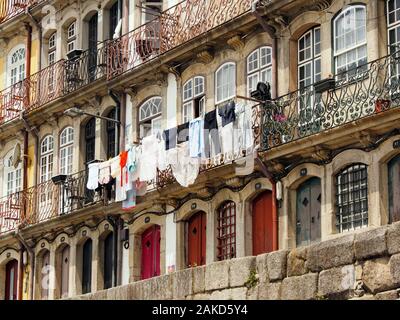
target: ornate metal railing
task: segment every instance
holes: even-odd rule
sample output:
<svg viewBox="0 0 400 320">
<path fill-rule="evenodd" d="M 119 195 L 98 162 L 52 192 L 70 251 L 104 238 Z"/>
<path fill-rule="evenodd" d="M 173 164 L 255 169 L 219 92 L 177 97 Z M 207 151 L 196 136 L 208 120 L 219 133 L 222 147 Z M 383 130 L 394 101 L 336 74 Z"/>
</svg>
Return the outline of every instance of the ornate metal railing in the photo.
<svg viewBox="0 0 400 320">
<path fill-rule="evenodd" d="M 1 0 L 0 3 L 0 24 L 24 12 L 26 8 L 33 6 L 39 3 L 45 1 L 43 0 Z"/>
<path fill-rule="evenodd" d="M 262 109 L 262 137 L 261 150 L 265 150 L 305 137 L 338 127 L 347 123 L 382 112 L 398 106 L 400 101 L 400 55 L 393 54 L 338 74 L 313 86 L 309 86 L 280 97 L 273 101 L 266 103 Z"/>
<path fill-rule="evenodd" d="M 110 42 L 108 61 L 107 78 L 111 79 L 146 62 L 203 34 L 249 11 L 251 7 L 251 0 L 186 0 L 162 12 L 159 17 L 137 28 L 115 40 Z"/>
<path fill-rule="evenodd" d="M 106 205 L 114 200 L 114 184 L 102 186 L 93 191 L 86 188 L 87 180 L 87 171 L 82 171 L 75 174 L 66 176 L 66 180 L 55 183 L 51 180 L 45 182 L 0 199 L 0 234 L 6 232 L 14 230 L 21 224 L 25 226 L 37 224 L 65 214 L 69 214 L 88 206 L 101 202 Z"/>
</svg>

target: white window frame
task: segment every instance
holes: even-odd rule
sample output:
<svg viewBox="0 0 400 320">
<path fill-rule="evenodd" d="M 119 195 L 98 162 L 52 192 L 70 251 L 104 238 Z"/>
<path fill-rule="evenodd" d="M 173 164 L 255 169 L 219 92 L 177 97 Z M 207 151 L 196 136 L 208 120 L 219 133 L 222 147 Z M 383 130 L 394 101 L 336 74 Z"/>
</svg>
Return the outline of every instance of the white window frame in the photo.
<svg viewBox="0 0 400 320">
<path fill-rule="evenodd" d="M 48 65 L 50 65 L 56 62 L 56 32 L 53 32 L 49 38 L 48 43 Z"/>
<path fill-rule="evenodd" d="M 26 50 L 24 45 L 20 44 L 12 49 L 9 54 L 7 59 L 8 63 L 7 80 L 7 86 L 10 86 L 23 80 L 26 76 L 26 69 L 25 64 Z M 14 60 L 14 56 L 17 57 L 17 61 L 12 61 Z M 21 58 L 16 56 L 23 56 Z"/>
<path fill-rule="evenodd" d="M 400 50 L 400 36 L 398 39 L 396 30 L 400 29 L 400 17 L 396 20 L 396 13 L 399 12 L 400 14 L 400 7 L 396 8 L 396 0 L 389 0 L 386 3 L 387 26 L 387 36 L 388 50 L 388 54 L 392 54 Z M 390 81 L 395 82 L 395 86 L 397 86 L 399 82 L 400 74 L 400 67 L 399 63 L 394 63 L 390 67 Z M 393 30 L 396 39 L 394 43 L 390 43 L 390 34 Z M 394 1 L 394 11 L 389 11 L 389 1 Z M 389 17 L 392 12 L 395 16 L 395 20 L 392 22 L 389 21 Z M 395 47 L 391 47 L 390 45 L 395 45 Z M 396 57 L 399 57 L 399 54 L 396 54 Z M 394 90 L 397 91 L 399 90 Z"/>
<path fill-rule="evenodd" d="M 183 86 L 182 97 L 183 104 L 182 105 L 182 119 L 183 123 L 189 122 L 194 118 L 195 112 L 194 108 L 195 106 L 195 100 L 200 98 L 199 105 L 199 112 L 200 116 L 204 116 L 205 112 L 205 76 L 196 76 L 191 78 L 185 82 Z M 201 86 L 203 88 L 198 90 L 195 89 Z M 201 81 L 199 82 L 196 85 L 196 81 Z M 201 85 L 198 84 L 201 83 Z"/>
<path fill-rule="evenodd" d="M 72 174 L 73 166 L 73 150 L 74 134 L 74 130 L 71 126 L 64 128 L 60 134 L 59 160 L 60 174 L 64 174 L 68 175 Z"/>
<path fill-rule="evenodd" d="M 157 10 L 153 10 L 149 8 L 148 12 L 147 10 L 143 8 L 150 7 L 156 7 L 160 10 L 158 11 L 161 12 L 163 11 L 163 2 L 162 0 L 158 1 L 152 1 L 140 0 L 141 4 L 140 4 L 142 8 L 140 8 L 141 10 L 142 15 L 141 19 L 142 23 L 143 24 L 147 23 L 156 18 L 156 16 L 149 13 Z M 147 19 L 146 20 L 147 15 L 151 18 Z"/>
<path fill-rule="evenodd" d="M 334 52 L 334 56 L 335 74 L 338 74 L 338 61 L 340 56 L 347 54 L 355 50 L 362 49 L 360 48 L 365 47 L 365 55 L 366 61 L 368 61 L 367 42 L 367 14 L 365 5 L 351 5 L 336 16 L 333 22 L 333 34 Z M 365 32 L 365 36 L 364 41 L 360 42 L 361 43 L 356 43 L 339 51 L 337 48 L 337 41 L 336 41 L 338 37 L 337 32 L 337 23 L 340 18 L 345 16 L 349 11 L 353 11 L 354 17 L 356 14 L 356 10 L 361 8 L 364 12 L 365 18 L 365 26 L 364 24 Z M 358 64 L 362 57 L 357 57 L 355 61 L 357 63 L 357 67 L 361 65 Z M 346 69 L 341 71 L 342 72 L 348 71 L 348 60 L 346 63 Z M 354 28 L 356 23 L 354 22 Z M 355 32 L 356 28 L 355 30 L 351 32 Z M 356 53 L 357 55 L 357 50 Z"/>
<path fill-rule="evenodd" d="M 7 196 L 22 190 L 22 162 L 21 160 L 16 169 L 12 164 L 13 150 L 10 150 L 6 155 L 4 159 L 4 171 L 3 175 L 4 179 L 3 190 L 3 196 Z"/>
<path fill-rule="evenodd" d="M 151 134 L 155 134 L 157 131 L 162 129 L 161 124 L 159 125 L 157 124 L 161 121 L 162 109 L 162 98 L 159 96 L 153 96 L 142 103 L 139 109 L 139 118 L 140 134 L 140 138 L 145 137 L 144 133 L 145 129 L 150 127 L 151 131 Z M 142 110 L 146 108 L 149 109 L 142 115 Z M 150 120 L 150 126 L 148 123 Z"/>
<path fill-rule="evenodd" d="M 74 21 L 68 26 L 66 34 L 67 42 L 67 53 L 68 53 L 76 49 L 76 21 Z"/>
<path fill-rule="evenodd" d="M 216 104 L 218 104 L 233 98 L 236 96 L 236 64 L 233 62 L 227 62 L 223 64 L 216 70 L 215 75 L 215 98 Z M 228 80 L 219 84 L 219 78 L 224 75 L 221 73 L 225 70 L 223 69 L 228 70 L 228 75 L 221 79 L 221 81 Z M 218 96 L 219 90 L 224 90 L 225 86 L 227 90 L 227 94 L 228 95 L 224 96 L 222 91 L 221 97 L 219 99 Z M 233 68 L 233 76 L 229 76 L 229 69 L 230 71 L 232 66 Z"/>
<path fill-rule="evenodd" d="M 249 54 L 246 60 L 247 66 L 247 70 L 246 68 L 247 73 L 246 77 L 247 81 L 247 91 L 249 98 L 252 91 L 256 90 L 257 83 L 261 81 L 264 82 L 268 82 L 272 86 L 272 46 L 263 46 L 256 49 Z M 266 63 L 262 64 L 262 51 L 266 49 L 266 56 L 265 54 Z M 253 87 L 251 84 L 252 79 L 255 79 Z M 251 68 L 251 63 L 255 63 L 255 67 Z M 263 74 L 267 74 L 266 75 L 264 80 Z M 256 57 L 254 60 L 252 59 L 255 55 Z"/>
<path fill-rule="evenodd" d="M 40 175 L 39 179 L 40 183 L 46 182 L 47 181 L 51 179 L 53 171 L 53 162 L 54 154 L 53 156 L 54 146 L 54 139 L 52 135 L 46 135 L 42 140 L 40 150 Z"/>
</svg>

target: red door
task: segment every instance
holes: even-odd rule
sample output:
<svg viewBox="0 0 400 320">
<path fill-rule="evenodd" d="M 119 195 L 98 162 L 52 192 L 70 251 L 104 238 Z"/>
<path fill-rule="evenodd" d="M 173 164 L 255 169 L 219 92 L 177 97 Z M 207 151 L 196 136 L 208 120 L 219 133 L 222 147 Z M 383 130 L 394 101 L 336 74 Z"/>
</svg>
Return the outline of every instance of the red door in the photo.
<svg viewBox="0 0 400 320">
<path fill-rule="evenodd" d="M 190 267 L 202 265 L 206 263 L 206 212 L 200 212 L 193 215 L 190 219 L 188 223 L 188 266 Z"/>
<path fill-rule="evenodd" d="M 265 191 L 253 200 L 252 217 L 252 227 L 253 249 L 253 255 L 257 255 L 263 253 L 271 252 L 273 249 L 272 245 L 273 241 L 273 237 L 272 210 L 272 193 L 269 191 Z"/>
<path fill-rule="evenodd" d="M 141 279 L 145 279 L 160 275 L 160 226 L 154 225 L 143 232 L 142 237 L 142 245 L 141 268 Z"/>
<path fill-rule="evenodd" d="M 12 260 L 6 264 L 6 277 L 5 296 L 5 300 L 17 300 L 18 272 L 18 264 L 17 260 Z"/>
</svg>

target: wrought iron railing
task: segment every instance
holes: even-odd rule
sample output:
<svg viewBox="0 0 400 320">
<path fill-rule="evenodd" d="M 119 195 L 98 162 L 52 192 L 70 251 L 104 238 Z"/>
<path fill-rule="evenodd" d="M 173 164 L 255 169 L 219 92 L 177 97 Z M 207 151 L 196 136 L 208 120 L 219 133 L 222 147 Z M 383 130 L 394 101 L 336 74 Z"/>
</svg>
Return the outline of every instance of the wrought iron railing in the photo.
<svg viewBox="0 0 400 320">
<path fill-rule="evenodd" d="M 265 150 L 312 135 L 331 129 L 336 128 L 350 122 L 379 113 L 398 106 L 400 101 L 400 54 L 393 54 L 363 65 L 359 66 L 338 74 L 318 84 L 306 87 L 280 97 L 273 101 L 266 103 L 261 113 L 262 137 L 261 150 Z"/>
<path fill-rule="evenodd" d="M 24 12 L 26 8 L 33 6 L 39 3 L 45 1 L 43 0 L 0 0 L 0 23 L 3 23 L 8 20 Z"/>
<path fill-rule="evenodd" d="M 14 230 L 20 225 L 25 226 L 37 224 L 59 216 L 72 213 L 83 208 L 100 202 L 106 205 L 113 201 L 115 192 L 113 191 L 114 185 L 101 186 L 95 190 L 89 190 L 86 188 L 87 180 L 87 171 L 82 171 L 75 174 L 67 176 L 65 180 L 55 183 L 51 180 L 45 182 L 24 190 L 9 195 L 0 199 L 0 234 L 6 232 Z"/>
<path fill-rule="evenodd" d="M 201 35 L 249 11 L 251 7 L 251 0 L 186 0 L 162 12 L 158 17 L 147 23 L 137 28 L 115 40 L 111 41 L 109 50 L 108 61 L 107 78 L 111 79 L 144 63 Z"/>
</svg>

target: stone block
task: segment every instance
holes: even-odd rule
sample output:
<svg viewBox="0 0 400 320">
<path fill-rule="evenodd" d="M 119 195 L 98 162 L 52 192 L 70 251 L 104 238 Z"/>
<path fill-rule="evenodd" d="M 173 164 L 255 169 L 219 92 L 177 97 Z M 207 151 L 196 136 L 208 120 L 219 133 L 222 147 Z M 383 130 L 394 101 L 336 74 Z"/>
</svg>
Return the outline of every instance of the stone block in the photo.
<svg viewBox="0 0 400 320">
<path fill-rule="evenodd" d="M 258 285 L 258 299 L 261 300 L 278 300 L 280 299 L 282 282 L 273 282 L 271 283 L 262 283 Z"/>
<path fill-rule="evenodd" d="M 230 260 L 229 279 L 229 283 L 230 287 L 240 287 L 244 286 L 247 281 L 252 270 L 256 271 L 256 257 L 251 256 L 247 257 L 238 258 Z"/>
<path fill-rule="evenodd" d="M 263 254 L 256 256 L 256 264 L 257 272 L 259 276 L 259 279 L 260 283 L 269 282 L 268 273 L 267 258 L 268 260 L 268 253 L 264 253 L 266 254 Z"/>
<path fill-rule="evenodd" d="M 176 299 L 181 299 L 193 293 L 192 284 L 192 270 L 193 269 L 189 268 L 188 269 L 177 271 L 170 275 L 172 278 L 172 286 L 173 298 Z"/>
<path fill-rule="evenodd" d="M 290 251 L 287 258 L 287 275 L 288 277 L 295 276 L 299 276 L 307 273 L 308 272 L 306 264 L 307 256 L 307 247 L 299 247 L 301 248 L 297 248 Z"/>
<path fill-rule="evenodd" d="M 400 254 L 394 254 L 396 255 L 392 255 L 389 261 L 390 271 L 393 282 L 397 284 L 400 284 Z"/>
<path fill-rule="evenodd" d="M 128 300 L 129 292 L 129 285 L 122 285 L 124 286 L 120 286 L 112 288 L 111 288 L 105 291 L 106 293 L 106 299 L 109 300 Z"/>
<path fill-rule="evenodd" d="M 246 300 L 258 300 L 258 286 L 254 286 L 256 287 L 248 288 L 246 296 Z"/>
<path fill-rule="evenodd" d="M 375 297 L 376 300 L 395 300 L 399 299 L 399 291 L 397 290 L 389 290 L 391 291 L 387 291 L 379 293 L 376 294 Z"/>
<path fill-rule="evenodd" d="M 366 289 L 370 292 L 374 294 L 379 292 L 386 291 L 397 287 L 393 280 L 390 269 L 389 258 L 385 257 L 383 258 L 378 258 L 373 260 L 369 260 L 364 263 L 363 270 L 362 280 Z"/>
<path fill-rule="evenodd" d="M 380 227 L 365 232 L 357 233 L 355 236 L 354 244 L 355 258 L 358 260 L 364 260 L 364 259 L 383 255 L 387 252 L 386 239 L 387 227 Z"/>
<path fill-rule="evenodd" d="M 192 300 L 210 300 L 211 295 L 207 293 L 201 293 L 193 295 Z"/>
<path fill-rule="evenodd" d="M 205 290 L 208 291 L 222 289 L 229 287 L 229 261 L 218 261 L 220 262 L 215 262 L 206 266 L 205 273 Z"/>
<path fill-rule="evenodd" d="M 319 275 L 318 290 L 319 288 L 318 295 L 327 298 L 335 298 L 346 299 L 350 297 L 355 285 L 355 270 L 354 265 L 349 265 L 345 266 L 339 267 L 321 271 Z"/>
<path fill-rule="evenodd" d="M 205 266 L 202 266 L 198 267 L 192 268 L 192 281 L 193 293 L 203 293 L 205 290 Z"/>
<path fill-rule="evenodd" d="M 288 250 L 279 250 L 281 251 L 277 251 L 269 253 L 267 259 L 268 277 L 270 281 L 280 280 L 284 278 L 286 276 L 287 260 Z"/>
<path fill-rule="evenodd" d="M 238 287 L 236 288 L 232 288 L 230 293 L 232 301 L 233 300 L 246 300 L 247 296 L 247 288 L 245 287 Z"/>
<path fill-rule="evenodd" d="M 354 251 L 353 249 L 354 235 L 346 235 L 331 240 L 325 241 L 312 245 L 308 248 L 307 255 L 307 262 L 306 264 L 308 269 L 314 272 L 344 265 L 352 264 L 354 261 Z"/>
<path fill-rule="evenodd" d="M 308 300 L 315 299 L 317 295 L 318 273 L 310 273 L 305 275 L 286 278 L 282 281 L 281 292 L 281 300 Z"/>
<path fill-rule="evenodd" d="M 387 238 L 387 242 L 388 252 L 390 255 L 398 253 L 400 253 L 400 222 L 397 222 L 392 224 L 388 227 Z"/>
<path fill-rule="evenodd" d="M 167 300 L 172 299 L 172 279 L 171 275 L 163 275 L 165 276 L 160 276 L 136 282 L 135 290 L 137 296 L 139 300 Z"/>
<path fill-rule="evenodd" d="M 223 290 L 217 290 L 212 292 L 210 296 L 210 300 L 232 300 L 231 289 L 225 289 Z"/>
</svg>

